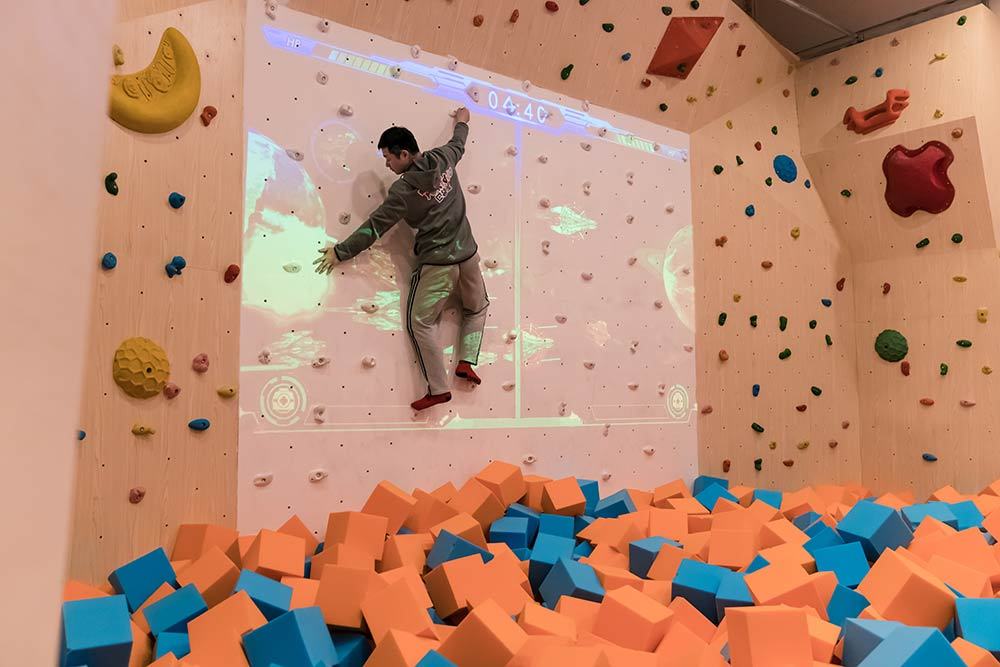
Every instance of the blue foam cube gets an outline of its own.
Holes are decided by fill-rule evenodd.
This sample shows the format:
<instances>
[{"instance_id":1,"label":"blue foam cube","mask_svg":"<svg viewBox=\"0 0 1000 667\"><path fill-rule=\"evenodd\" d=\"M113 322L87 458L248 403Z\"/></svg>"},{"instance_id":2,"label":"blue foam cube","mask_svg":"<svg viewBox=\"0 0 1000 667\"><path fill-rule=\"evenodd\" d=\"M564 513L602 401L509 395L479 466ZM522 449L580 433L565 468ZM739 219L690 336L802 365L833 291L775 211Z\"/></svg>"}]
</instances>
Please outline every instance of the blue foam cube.
<instances>
[{"instance_id":1,"label":"blue foam cube","mask_svg":"<svg viewBox=\"0 0 1000 667\"><path fill-rule=\"evenodd\" d=\"M62 607L62 625L60 659L60 667L74 667L90 665L128 665L132 643L132 634L128 604L125 596L118 595L65 602Z\"/></svg>"},{"instance_id":2,"label":"blue foam cube","mask_svg":"<svg viewBox=\"0 0 1000 667\"><path fill-rule=\"evenodd\" d=\"M868 573L870 568L862 546L859 542L849 542L844 544L818 549L812 553L816 563L816 571L827 571L834 572L839 583L850 588L856 588Z\"/></svg>"},{"instance_id":3,"label":"blue foam cube","mask_svg":"<svg viewBox=\"0 0 1000 667\"><path fill-rule=\"evenodd\" d=\"M535 542L529 562L528 576L533 591L537 592L552 567L563 557L571 559L576 545L575 540L551 535L539 534Z\"/></svg>"},{"instance_id":4,"label":"blue foam cube","mask_svg":"<svg viewBox=\"0 0 1000 667\"><path fill-rule=\"evenodd\" d=\"M768 561L759 554L757 554L746 568L744 572L746 574L750 574L763 568L770 564Z\"/></svg>"},{"instance_id":5,"label":"blue foam cube","mask_svg":"<svg viewBox=\"0 0 1000 667\"><path fill-rule=\"evenodd\" d=\"M442 529L428 554L426 561L427 568L432 569L448 561L472 555L480 555L485 564L494 558L492 553L463 538Z\"/></svg>"},{"instance_id":6,"label":"blue foam cube","mask_svg":"<svg viewBox=\"0 0 1000 667\"><path fill-rule=\"evenodd\" d=\"M881 621L865 619L850 618L844 623L843 664L847 667L856 667L872 653L878 646L884 640L897 629L904 627L901 623L894 621Z\"/></svg>"},{"instance_id":7,"label":"blue foam cube","mask_svg":"<svg viewBox=\"0 0 1000 667\"><path fill-rule=\"evenodd\" d=\"M162 632L156 638L154 659L158 659L169 653L173 653L174 657L179 659L185 657L190 651L190 644L189 635L185 632Z\"/></svg>"},{"instance_id":8,"label":"blue foam cube","mask_svg":"<svg viewBox=\"0 0 1000 667\"><path fill-rule=\"evenodd\" d=\"M529 522L527 518L506 516L498 519L491 524L489 534L489 541L495 543L506 543L512 550L528 547L529 527Z\"/></svg>"},{"instance_id":9,"label":"blue foam cube","mask_svg":"<svg viewBox=\"0 0 1000 667\"><path fill-rule=\"evenodd\" d=\"M914 535L898 511L870 501L858 501L837 526L837 530L845 541L856 541L861 543L869 561L875 561L885 548L896 548L909 545Z\"/></svg>"},{"instance_id":10,"label":"blue foam cube","mask_svg":"<svg viewBox=\"0 0 1000 667\"><path fill-rule=\"evenodd\" d=\"M577 482L586 500L585 509L584 514L592 516L597 504L600 500L599 487L597 480L579 479L578 477Z\"/></svg>"},{"instance_id":11,"label":"blue foam cube","mask_svg":"<svg viewBox=\"0 0 1000 667\"><path fill-rule=\"evenodd\" d=\"M809 553L815 557L815 552L821 549L844 544L845 542L835 530L824 524L820 523L821 529L817 529L812 537L803 544L803 548Z\"/></svg>"},{"instance_id":12,"label":"blue foam cube","mask_svg":"<svg viewBox=\"0 0 1000 667\"><path fill-rule=\"evenodd\" d=\"M514 503L506 511L505 516L516 518L524 518L528 520L528 547L532 547L538 531L539 519L539 513L519 503Z\"/></svg>"},{"instance_id":13,"label":"blue foam cube","mask_svg":"<svg viewBox=\"0 0 1000 667\"><path fill-rule=\"evenodd\" d=\"M629 543L629 571L639 577L646 578L649 570L659 553L662 546L668 544L680 548L681 544L674 540L659 536L653 536L637 540Z\"/></svg>"},{"instance_id":14,"label":"blue foam cube","mask_svg":"<svg viewBox=\"0 0 1000 667\"><path fill-rule=\"evenodd\" d=\"M694 496L696 500L704 506L710 511L713 511L718 500L724 498L734 503L738 503L738 499L734 496L725 488L717 484L711 484Z\"/></svg>"},{"instance_id":15,"label":"blue foam cube","mask_svg":"<svg viewBox=\"0 0 1000 667\"><path fill-rule=\"evenodd\" d=\"M953 528L957 528L958 522L957 518L953 513L948 503L937 501L910 505L902 508L902 515L911 529L915 530L924 518L930 516L948 525Z\"/></svg>"},{"instance_id":16,"label":"blue foam cube","mask_svg":"<svg viewBox=\"0 0 1000 667\"><path fill-rule=\"evenodd\" d=\"M573 559L577 560L582 557L586 557L591 555L594 549L594 548L588 541L580 541L573 550Z\"/></svg>"},{"instance_id":17,"label":"blue foam cube","mask_svg":"<svg viewBox=\"0 0 1000 667\"><path fill-rule=\"evenodd\" d=\"M717 626L719 622L716 606L716 596L724 576L730 571L723 567L712 565L689 559L683 559L680 564L672 584L672 598L683 597Z\"/></svg>"},{"instance_id":18,"label":"blue foam cube","mask_svg":"<svg viewBox=\"0 0 1000 667\"><path fill-rule=\"evenodd\" d=\"M289 610L293 592L291 587L252 571L244 569L240 574L233 591L234 594L241 591L245 591L267 620L272 620Z\"/></svg>"},{"instance_id":19,"label":"blue foam cube","mask_svg":"<svg viewBox=\"0 0 1000 667\"><path fill-rule=\"evenodd\" d=\"M816 536L825 529L833 529L821 521L816 521L805 528L803 531L807 536L812 537Z\"/></svg>"},{"instance_id":20,"label":"blue foam cube","mask_svg":"<svg viewBox=\"0 0 1000 667\"><path fill-rule=\"evenodd\" d=\"M158 548L114 570L109 577L109 581L116 592L125 595L130 611L134 612L139 607L164 583L169 583L173 588L177 585L175 573L163 548Z\"/></svg>"},{"instance_id":21,"label":"blue foam cube","mask_svg":"<svg viewBox=\"0 0 1000 667\"><path fill-rule=\"evenodd\" d=\"M517 549L512 549L512 551L517 558L521 561L525 561L530 559L531 549L527 548L519 548Z\"/></svg>"},{"instance_id":22,"label":"blue foam cube","mask_svg":"<svg viewBox=\"0 0 1000 667\"><path fill-rule=\"evenodd\" d=\"M960 502L949 504L952 514L957 518L957 528L959 531L974 527L980 528L984 517L973 501L969 500Z\"/></svg>"},{"instance_id":23,"label":"blue foam cube","mask_svg":"<svg viewBox=\"0 0 1000 667\"><path fill-rule=\"evenodd\" d=\"M569 538L575 537L574 527L575 523L573 517L542 513L539 517L539 521L538 534L546 534Z\"/></svg>"},{"instance_id":24,"label":"blue foam cube","mask_svg":"<svg viewBox=\"0 0 1000 667\"><path fill-rule=\"evenodd\" d=\"M857 667L965 667L965 663L958 655L938 628L916 627L903 627L895 630L886 638L860 663Z\"/></svg>"},{"instance_id":25,"label":"blue foam cube","mask_svg":"<svg viewBox=\"0 0 1000 667\"><path fill-rule=\"evenodd\" d=\"M339 661L336 667L363 667L372 652L372 646L368 638L364 635L356 633L338 632L333 632L331 637L335 647Z\"/></svg>"},{"instance_id":26,"label":"blue foam cube","mask_svg":"<svg viewBox=\"0 0 1000 667\"><path fill-rule=\"evenodd\" d=\"M753 601L749 590L745 583L745 574L738 572L727 572L723 576L716 594L716 608L717 616L720 622L725 617L726 609L730 607L736 607L753 606Z\"/></svg>"},{"instance_id":27,"label":"blue foam cube","mask_svg":"<svg viewBox=\"0 0 1000 667\"><path fill-rule=\"evenodd\" d=\"M455 663L449 660L435 650L431 649L419 662L416 663L416 667L458 667Z\"/></svg>"},{"instance_id":28,"label":"blue foam cube","mask_svg":"<svg viewBox=\"0 0 1000 667\"><path fill-rule=\"evenodd\" d=\"M578 534L583 530L591 525L595 520L595 518L587 515L578 515L574 517L574 535Z\"/></svg>"},{"instance_id":29,"label":"blue foam cube","mask_svg":"<svg viewBox=\"0 0 1000 667\"><path fill-rule=\"evenodd\" d=\"M307 607L290 611L243 635L243 646L251 667L270 667L275 664L284 667L334 667L342 664L319 607Z\"/></svg>"},{"instance_id":30,"label":"blue foam cube","mask_svg":"<svg viewBox=\"0 0 1000 667\"><path fill-rule=\"evenodd\" d=\"M604 589L591 566L574 561L563 556L549 571L539 588L540 593L547 606L554 608L560 597L567 596L579 598L596 602L602 602L604 595Z\"/></svg>"},{"instance_id":31,"label":"blue foam cube","mask_svg":"<svg viewBox=\"0 0 1000 667\"><path fill-rule=\"evenodd\" d=\"M838 584L835 588L827 607L827 614L830 622L843 627L848 618L856 618L864 608L870 604L866 597L854 590Z\"/></svg>"},{"instance_id":32,"label":"blue foam cube","mask_svg":"<svg viewBox=\"0 0 1000 667\"><path fill-rule=\"evenodd\" d=\"M303 578L311 578L311 574L312 562L313 556L307 556L304 561L303 574Z\"/></svg>"},{"instance_id":33,"label":"blue foam cube","mask_svg":"<svg viewBox=\"0 0 1000 667\"><path fill-rule=\"evenodd\" d=\"M207 610L207 606L202 596L194 584L188 584L145 608L143 612L154 637L163 632L187 632L187 623Z\"/></svg>"},{"instance_id":34,"label":"blue foam cube","mask_svg":"<svg viewBox=\"0 0 1000 667\"><path fill-rule=\"evenodd\" d=\"M961 598L956 600L956 631L959 636L991 652L996 658L1000 659L1000 599L994 598L981 599L975 598Z\"/></svg>"},{"instance_id":35,"label":"blue foam cube","mask_svg":"<svg viewBox=\"0 0 1000 667\"><path fill-rule=\"evenodd\" d=\"M634 503L626 490L621 490L601 500L596 504L593 515L598 518L616 518L621 515L631 513L637 511Z\"/></svg>"},{"instance_id":36,"label":"blue foam cube","mask_svg":"<svg viewBox=\"0 0 1000 667\"><path fill-rule=\"evenodd\" d=\"M776 509L780 509L783 495L781 491L770 490L766 489L756 489L753 493L753 500L758 500L771 506Z\"/></svg>"},{"instance_id":37,"label":"blue foam cube","mask_svg":"<svg viewBox=\"0 0 1000 667\"><path fill-rule=\"evenodd\" d=\"M729 481L728 479L709 476L701 475L696 477L692 486L692 495L696 495L706 488L712 485L717 485L728 490L729 486Z\"/></svg>"}]
</instances>

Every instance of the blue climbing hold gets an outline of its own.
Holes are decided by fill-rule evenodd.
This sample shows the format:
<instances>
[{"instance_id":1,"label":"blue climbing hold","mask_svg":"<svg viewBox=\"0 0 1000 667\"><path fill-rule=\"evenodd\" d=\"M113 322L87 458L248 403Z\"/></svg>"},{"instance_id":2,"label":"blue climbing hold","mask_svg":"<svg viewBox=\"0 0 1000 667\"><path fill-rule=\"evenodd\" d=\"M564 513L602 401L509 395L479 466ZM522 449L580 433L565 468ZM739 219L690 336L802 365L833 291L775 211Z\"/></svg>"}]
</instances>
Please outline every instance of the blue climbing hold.
<instances>
[{"instance_id":1,"label":"blue climbing hold","mask_svg":"<svg viewBox=\"0 0 1000 667\"><path fill-rule=\"evenodd\" d=\"M623 61L628 61L631 59L632 55L630 52L626 52L621 55L622 62Z\"/></svg>"},{"instance_id":2,"label":"blue climbing hold","mask_svg":"<svg viewBox=\"0 0 1000 667\"><path fill-rule=\"evenodd\" d=\"M210 426L210 420L203 418L199 418L190 421L188 425L190 429L197 431L203 431L207 430Z\"/></svg>"},{"instance_id":3,"label":"blue climbing hold","mask_svg":"<svg viewBox=\"0 0 1000 667\"><path fill-rule=\"evenodd\" d=\"M804 185L806 189L810 189L811 187L811 182L809 179L805 179L804 184Z\"/></svg>"},{"instance_id":4,"label":"blue climbing hold","mask_svg":"<svg viewBox=\"0 0 1000 667\"><path fill-rule=\"evenodd\" d=\"M86 433L84 430L80 429L79 431L78 429L77 437L78 441L83 441L86 437Z\"/></svg>"},{"instance_id":5,"label":"blue climbing hold","mask_svg":"<svg viewBox=\"0 0 1000 667\"><path fill-rule=\"evenodd\" d=\"M745 209L745 213L747 217L753 217L755 214L755 208L753 204L749 204L751 205L747 205Z\"/></svg>"},{"instance_id":6,"label":"blue climbing hold","mask_svg":"<svg viewBox=\"0 0 1000 667\"><path fill-rule=\"evenodd\" d=\"M924 453L922 456L923 460L930 462L938 461L938 457L936 455L929 453Z\"/></svg>"},{"instance_id":7,"label":"blue climbing hold","mask_svg":"<svg viewBox=\"0 0 1000 667\"><path fill-rule=\"evenodd\" d=\"M181 256L174 256L170 263L166 264L165 268L167 275L171 278L176 275L181 275L182 271L186 266L186 260Z\"/></svg>"},{"instance_id":8,"label":"blue climbing hold","mask_svg":"<svg viewBox=\"0 0 1000 667\"><path fill-rule=\"evenodd\" d=\"M105 270L109 270L114 269L117 265L117 257L112 252L108 252L103 255L101 262L102 268Z\"/></svg>"},{"instance_id":9,"label":"blue climbing hold","mask_svg":"<svg viewBox=\"0 0 1000 667\"><path fill-rule=\"evenodd\" d=\"M832 304L832 300L828 298L822 298L821 301L822 305L826 307L830 307Z\"/></svg>"},{"instance_id":10,"label":"blue climbing hold","mask_svg":"<svg viewBox=\"0 0 1000 667\"><path fill-rule=\"evenodd\" d=\"M791 183L795 181L797 177L797 167L793 159L786 155L783 154L775 156L773 163L773 167L776 174L780 180L787 183Z\"/></svg>"},{"instance_id":11,"label":"blue climbing hold","mask_svg":"<svg viewBox=\"0 0 1000 667\"><path fill-rule=\"evenodd\" d=\"M181 256L174 256L171 261L171 262L179 271L186 268L186 260Z\"/></svg>"},{"instance_id":12,"label":"blue climbing hold","mask_svg":"<svg viewBox=\"0 0 1000 667\"><path fill-rule=\"evenodd\" d=\"M874 72L874 76L878 78L882 77L884 73L884 69L881 67L877 67Z\"/></svg>"},{"instance_id":13,"label":"blue climbing hold","mask_svg":"<svg viewBox=\"0 0 1000 667\"><path fill-rule=\"evenodd\" d=\"M755 383L752 387L752 395L756 398L759 394L760 390L760 385Z\"/></svg>"},{"instance_id":14,"label":"blue climbing hold","mask_svg":"<svg viewBox=\"0 0 1000 667\"><path fill-rule=\"evenodd\" d=\"M175 192L171 192L168 198L168 202L171 207L175 209L181 208L184 204L186 200L186 197L179 193Z\"/></svg>"}]
</instances>

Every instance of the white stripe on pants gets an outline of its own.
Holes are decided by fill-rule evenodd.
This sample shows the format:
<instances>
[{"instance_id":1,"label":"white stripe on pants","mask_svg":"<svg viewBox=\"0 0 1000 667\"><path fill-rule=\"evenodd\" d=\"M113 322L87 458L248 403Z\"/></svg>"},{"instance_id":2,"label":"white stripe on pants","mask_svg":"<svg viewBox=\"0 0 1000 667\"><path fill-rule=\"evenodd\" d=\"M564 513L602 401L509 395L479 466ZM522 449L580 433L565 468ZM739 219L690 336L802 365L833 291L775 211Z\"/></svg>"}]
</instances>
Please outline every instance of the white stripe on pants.
<instances>
[{"instance_id":1,"label":"white stripe on pants","mask_svg":"<svg viewBox=\"0 0 1000 667\"><path fill-rule=\"evenodd\" d=\"M407 330L414 347L421 370L428 384L429 392L434 395L449 392L448 375L441 347L437 339L438 324L446 302L453 294L458 293L462 304L462 318L457 359L467 361L473 365L477 365L489 301L479 263L478 254L459 264L444 266L423 265L412 274L407 312Z\"/></svg>"}]
</instances>

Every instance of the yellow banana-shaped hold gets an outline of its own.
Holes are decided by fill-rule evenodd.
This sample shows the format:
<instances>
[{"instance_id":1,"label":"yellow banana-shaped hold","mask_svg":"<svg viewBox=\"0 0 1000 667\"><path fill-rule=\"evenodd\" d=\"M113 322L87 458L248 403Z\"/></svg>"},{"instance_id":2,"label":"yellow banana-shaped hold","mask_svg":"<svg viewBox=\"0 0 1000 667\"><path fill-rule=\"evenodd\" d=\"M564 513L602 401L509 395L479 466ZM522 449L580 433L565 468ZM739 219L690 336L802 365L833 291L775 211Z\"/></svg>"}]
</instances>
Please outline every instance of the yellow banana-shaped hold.
<instances>
[{"instance_id":1,"label":"yellow banana-shaped hold","mask_svg":"<svg viewBox=\"0 0 1000 667\"><path fill-rule=\"evenodd\" d=\"M109 115L114 121L127 128L142 133L160 133L169 131L181 125L196 108L200 94L200 71L196 55L187 39L173 27L165 29L154 58L145 69L125 75L112 76Z\"/></svg>"},{"instance_id":2,"label":"yellow banana-shaped hold","mask_svg":"<svg viewBox=\"0 0 1000 667\"><path fill-rule=\"evenodd\" d=\"M155 434L156 432L154 428L141 424L137 423L132 426L131 432L137 436L145 436Z\"/></svg>"}]
</instances>

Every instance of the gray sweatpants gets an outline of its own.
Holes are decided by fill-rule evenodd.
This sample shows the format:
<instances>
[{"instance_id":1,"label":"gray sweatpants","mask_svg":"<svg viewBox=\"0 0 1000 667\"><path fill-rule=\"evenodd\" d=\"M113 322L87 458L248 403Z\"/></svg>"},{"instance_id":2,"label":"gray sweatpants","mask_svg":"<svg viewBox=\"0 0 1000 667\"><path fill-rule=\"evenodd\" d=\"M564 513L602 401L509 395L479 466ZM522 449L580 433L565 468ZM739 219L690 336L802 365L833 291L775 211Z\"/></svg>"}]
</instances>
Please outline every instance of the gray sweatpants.
<instances>
[{"instance_id":1,"label":"gray sweatpants","mask_svg":"<svg viewBox=\"0 0 1000 667\"><path fill-rule=\"evenodd\" d=\"M457 360L477 365L489 301L479 263L478 254L459 264L442 266L423 265L412 273L407 310L407 330L414 347L419 365L432 395L449 392L448 375L441 346L437 339L438 324L447 300L457 292L462 302L462 318Z\"/></svg>"}]
</instances>

